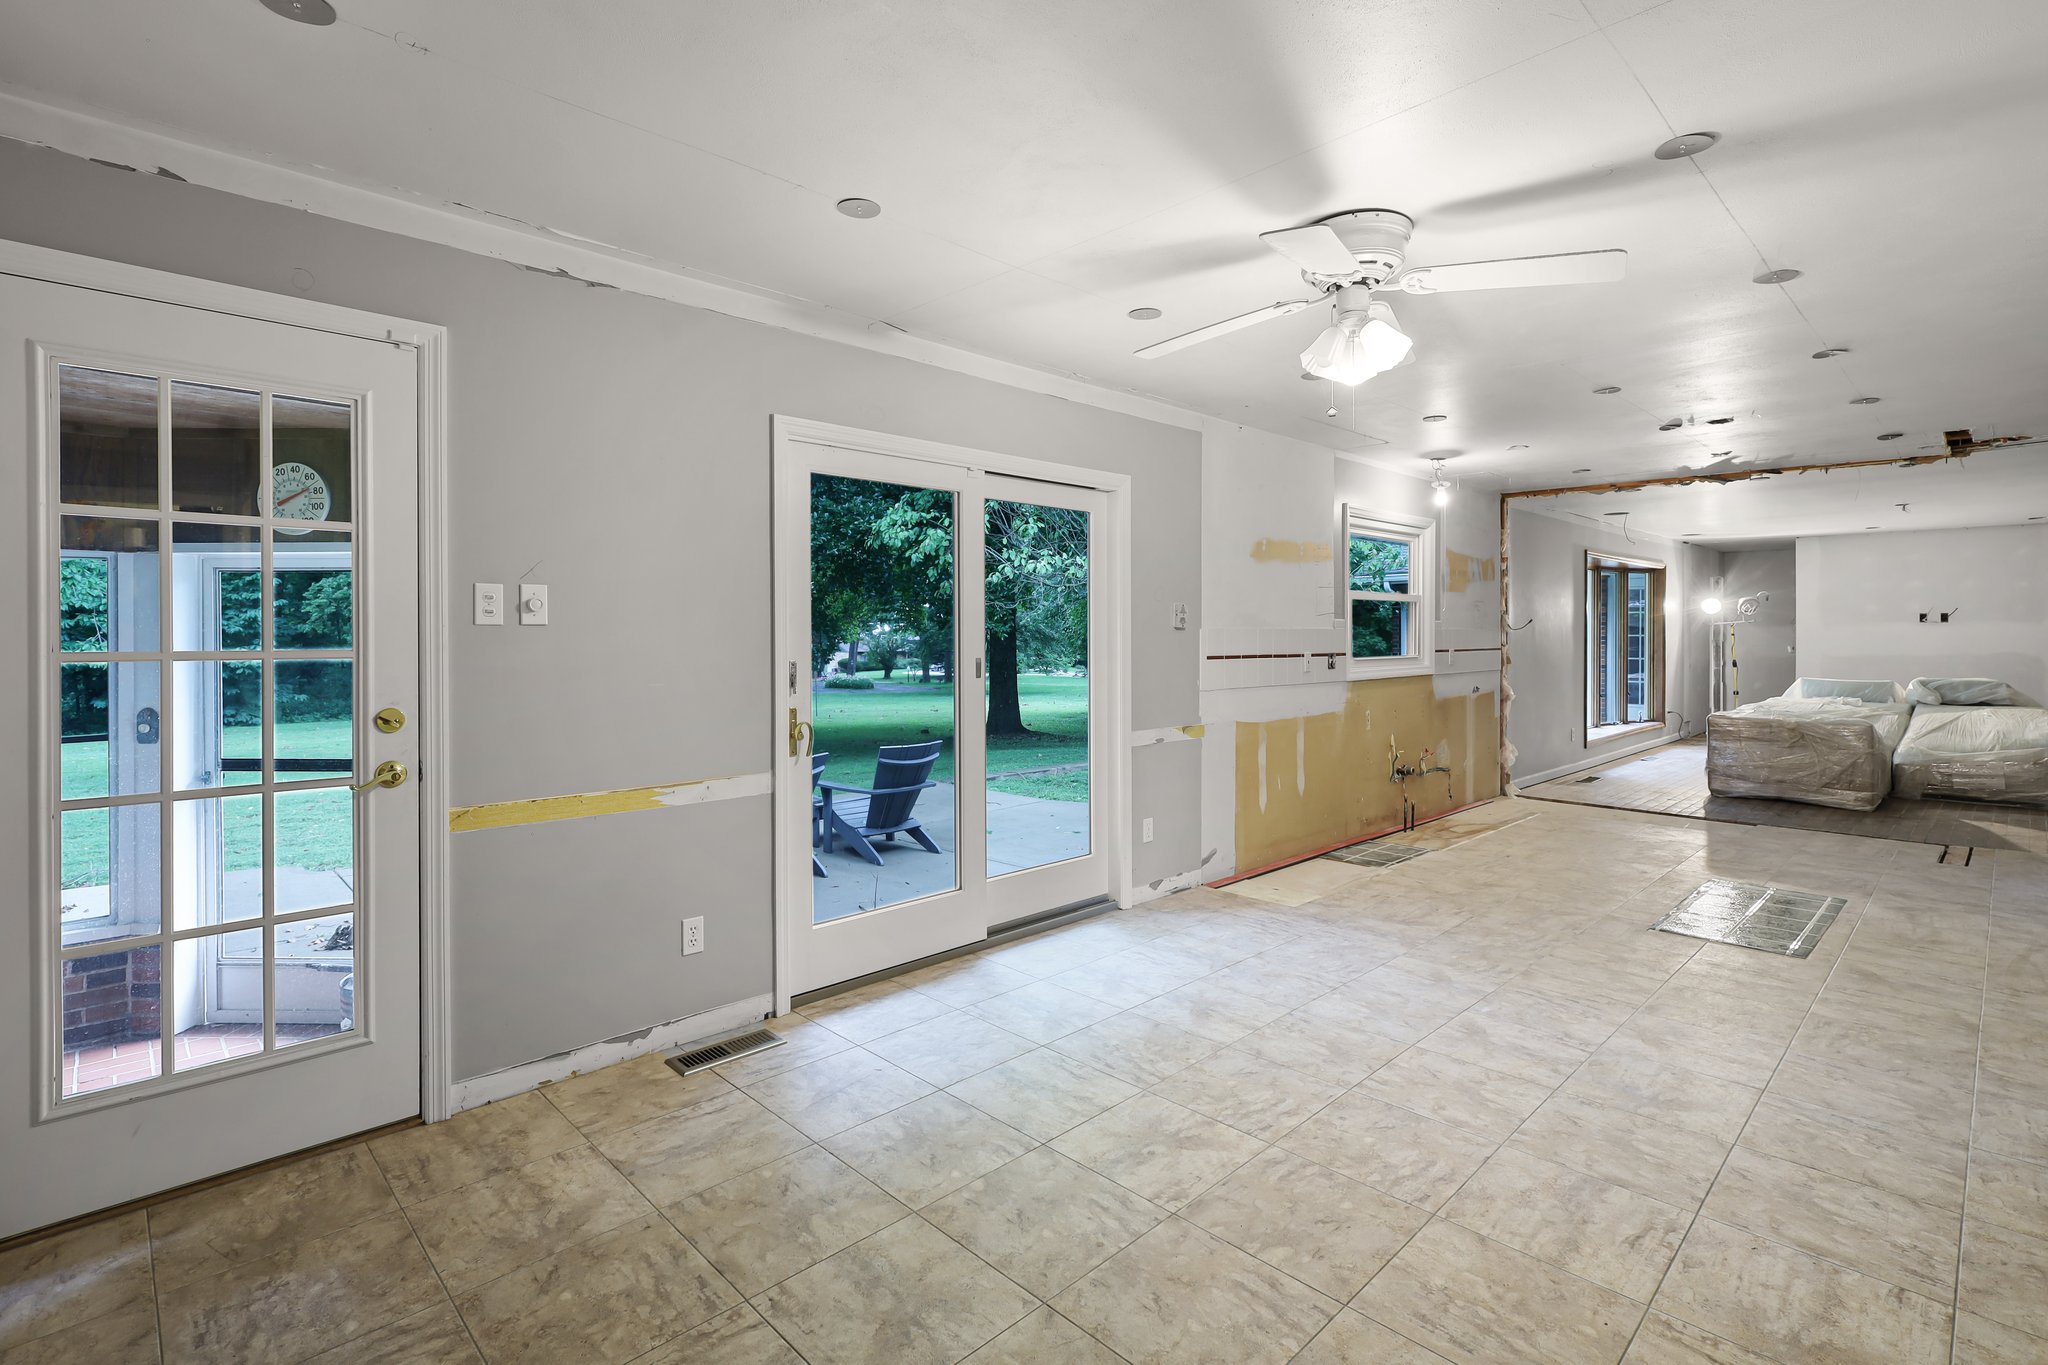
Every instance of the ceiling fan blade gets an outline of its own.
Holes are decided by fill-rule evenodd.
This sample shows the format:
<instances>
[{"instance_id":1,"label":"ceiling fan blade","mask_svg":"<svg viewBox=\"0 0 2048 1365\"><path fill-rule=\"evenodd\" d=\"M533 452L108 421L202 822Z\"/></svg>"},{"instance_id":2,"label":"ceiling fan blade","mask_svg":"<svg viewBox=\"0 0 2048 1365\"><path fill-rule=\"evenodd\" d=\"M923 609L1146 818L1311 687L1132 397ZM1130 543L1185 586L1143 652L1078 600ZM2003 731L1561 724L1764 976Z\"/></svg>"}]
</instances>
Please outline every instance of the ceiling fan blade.
<instances>
[{"instance_id":1,"label":"ceiling fan blade","mask_svg":"<svg viewBox=\"0 0 2048 1365\"><path fill-rule=\"evenodd\" d=\"M1397 283L1402 290L1414 294L1525 287L1621 281L1625 274L1627 252L1613 249L1416 268L1403 274Z\"/></svg>"},{"instance_id":2,"label":"ceiling fan blade","mask_svg":"<svg viewBox=\"0 0 2048 1365\"><path fill-rule=\"evenodd\" d=\"M1137 350L1134 355L1145 358L1155 358L1273 318L1290 315L1322 301L1321 297L1280 302L1193 330Z\"/></svg>"},{"instance_id":3,"label":"ceiling fan blade","mask_svg":"<svg viewBox=\"0 0 2048 1365\"><path fill-rule=\"evenodd\" d=\"M1344 277L1355 274L1358 269L1357 261L1335 232L1325 224L1313 224L1308 226L1262 233L1259 238L1303 270L1314 274Z\"/></svg>"}]
</instances>

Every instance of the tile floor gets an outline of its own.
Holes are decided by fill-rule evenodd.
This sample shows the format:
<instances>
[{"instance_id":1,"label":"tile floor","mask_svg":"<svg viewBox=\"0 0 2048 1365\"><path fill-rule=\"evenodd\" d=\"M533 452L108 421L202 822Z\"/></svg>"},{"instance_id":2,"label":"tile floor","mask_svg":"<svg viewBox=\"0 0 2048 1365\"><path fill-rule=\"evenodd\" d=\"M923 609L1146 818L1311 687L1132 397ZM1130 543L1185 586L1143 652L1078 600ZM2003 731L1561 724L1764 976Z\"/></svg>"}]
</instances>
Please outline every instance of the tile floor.
<instances>
[{"instance_id":1,"label":"tile floor","mask_svg":"<svg viewBox=\"0 0 2048 1365\"><path fill-rule=\"evenodd\" d=\"M684 1081L649 1057L0 1254L0 1365L61 1361L884 1362L1549 1362L1555 1365L1987 1365L2048 1360L2048 860L2004 851L1946 867L1923 845L1506 801L1459 818L1473 836L1394 869L1289 869L1227 891L1195 891L834 998L778 1023L787 1046ZM1849 906L1806 961L1645 931L1705 875L1767 880L1847 896Z\"/></svg>"}]
</instances>

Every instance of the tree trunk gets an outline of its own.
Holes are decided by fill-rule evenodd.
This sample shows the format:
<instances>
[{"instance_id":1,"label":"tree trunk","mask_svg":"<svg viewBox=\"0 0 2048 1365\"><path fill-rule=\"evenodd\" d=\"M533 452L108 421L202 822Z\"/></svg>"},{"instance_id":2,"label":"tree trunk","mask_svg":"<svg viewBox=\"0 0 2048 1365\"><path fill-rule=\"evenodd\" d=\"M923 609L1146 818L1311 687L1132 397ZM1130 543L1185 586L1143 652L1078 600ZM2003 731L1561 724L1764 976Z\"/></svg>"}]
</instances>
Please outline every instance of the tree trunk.
<instances>
[{"instance_id":1,"label":"tree trunk","mask_svg":"<svg viewBox=\"0 0 2048 1365\"><path fill-rule=\"evenodd\" d=\"M988 702L986 732L990 735L1022 735L1028 733L1022 719L1018 687L1018 654L1015 633L1013 629L1000 634L991 632L987 639Z\"/></svg>"}]
</instances>

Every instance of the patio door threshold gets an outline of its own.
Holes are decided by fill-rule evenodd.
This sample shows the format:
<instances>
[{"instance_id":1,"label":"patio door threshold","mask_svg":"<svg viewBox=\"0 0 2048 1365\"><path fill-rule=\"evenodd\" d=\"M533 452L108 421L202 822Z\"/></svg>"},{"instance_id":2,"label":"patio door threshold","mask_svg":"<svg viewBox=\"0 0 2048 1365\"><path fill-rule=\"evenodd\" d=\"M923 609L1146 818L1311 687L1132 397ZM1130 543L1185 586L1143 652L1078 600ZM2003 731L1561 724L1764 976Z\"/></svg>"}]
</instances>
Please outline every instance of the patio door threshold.
<instances>
[{"instance_id":1,"label":"patio door threshold","mask_svg":"<svg viewBox=\"0 0 2048 1365\"><path fill-rule=\"evenodd\" d=\"M1118 902L1110 896L1104 895L993 927L985 940L937 953L863 976L793 996L789 1006L794 1009L918 970L1077 923L1119 908Z\"/></svg>"}]
</instances>

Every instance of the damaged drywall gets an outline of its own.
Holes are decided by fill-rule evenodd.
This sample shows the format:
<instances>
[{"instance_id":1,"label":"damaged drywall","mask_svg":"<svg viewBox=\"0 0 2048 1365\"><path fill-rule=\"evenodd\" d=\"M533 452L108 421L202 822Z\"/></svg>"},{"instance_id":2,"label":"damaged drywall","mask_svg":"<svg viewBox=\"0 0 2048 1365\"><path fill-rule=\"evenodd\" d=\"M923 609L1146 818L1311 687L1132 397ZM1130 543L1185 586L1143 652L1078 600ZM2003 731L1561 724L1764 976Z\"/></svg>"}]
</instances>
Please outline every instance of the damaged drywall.
<instances>
[{"instance_id":1,"label":"damaged drywall","mask_svg":"<svg viewBox=\"0 0 2048 1365\"><path fill-rule=\"evenodd\" d=\"M1315 715L1235 723L1236 865L1239 870L1257 869L1394 829L1404 824L1404 797L1417 821L1428 819L1498 795L1498 728L1495 692L1482 687L1441 698L1432 676L1349 682L1341 708ZM1392 779L1396 753L1403 767L1445 770Z\"/></svg>"},{"instance_id":2,"label":"damaged drywall","mask_svg":"<svg viewBox=\"0 0 2048 1365\"><path fill-rule=\"evenodd\" d=\"M1464 593L1475 583L1491 583L1497 580L1497 564L1493 558L1470 555L1446 549L1444 587L1449 593Z\"/></svg>"},{"instance_id":3,"label":"damaged drywall","mask_svg":"<svg viewBox=\"0 0 2048 1365\"><path fill-rule=\"evenodd\" d=\"M1331 560L1331 547L1327 542L1273 538L1262 538L1253 543L1250 554L1251 560L1261 563L1325 563Z\"/></svg>"}]
</instances>

